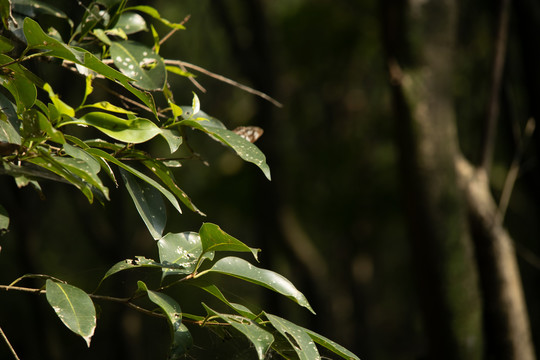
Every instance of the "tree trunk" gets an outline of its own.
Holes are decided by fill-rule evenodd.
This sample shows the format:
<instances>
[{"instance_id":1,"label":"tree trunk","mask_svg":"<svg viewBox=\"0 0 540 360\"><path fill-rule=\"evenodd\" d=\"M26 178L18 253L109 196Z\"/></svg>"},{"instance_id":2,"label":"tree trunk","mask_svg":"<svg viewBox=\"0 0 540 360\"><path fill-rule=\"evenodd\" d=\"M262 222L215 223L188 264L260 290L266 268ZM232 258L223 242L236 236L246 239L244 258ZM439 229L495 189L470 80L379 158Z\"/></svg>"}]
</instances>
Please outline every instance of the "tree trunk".
<instances>
[{"instance_id":1,"label":"tree trunk","mask_svg":"<svg viewBox=\"0 0 540 360\"><path fill-rule=\"evenodd\" d=\"M405 13L403 1L388 1L385 10L387 22L394 16L393 22L386 29L386 39L389 55L389 67L393 88L393 97L400 162L414 263L419 284L425 331L428 338L430 359L481 359L483 351L482 320L482 309L472 244L468 226L465 200L458 186L454 163L459 152L457 138L451 89L452 59L455 22L455 0L414 2ZM408 49L403 50L403 28L395 27L395 23L408 25L414 31L416 47L414 51L416 59L407 67L401 68L398 61ZM409 13L410 18L395 19Z\"/></svg>"}]
</instances>

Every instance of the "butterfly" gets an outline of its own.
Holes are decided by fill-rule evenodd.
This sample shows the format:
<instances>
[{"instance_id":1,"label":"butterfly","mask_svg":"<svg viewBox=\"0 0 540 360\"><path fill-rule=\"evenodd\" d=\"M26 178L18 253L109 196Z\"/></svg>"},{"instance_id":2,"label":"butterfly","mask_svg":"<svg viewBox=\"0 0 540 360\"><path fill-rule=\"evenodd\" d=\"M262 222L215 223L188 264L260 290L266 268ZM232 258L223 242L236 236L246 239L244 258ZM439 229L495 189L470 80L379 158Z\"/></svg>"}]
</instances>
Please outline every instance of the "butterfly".
<instances>
[{"instance_id":1,"label":"butterfly","mask_svg":"<svg viewBox=\"0 0 540 360\"><path fill-rule=\"evenodd\" d=\"M248 141L252 143L253 143L259 139L262 135L264 131L262 128L255 126L241 126L237 127L233 130L232 131L238 135L239 135Z\"/></svg>"}]
</instances>

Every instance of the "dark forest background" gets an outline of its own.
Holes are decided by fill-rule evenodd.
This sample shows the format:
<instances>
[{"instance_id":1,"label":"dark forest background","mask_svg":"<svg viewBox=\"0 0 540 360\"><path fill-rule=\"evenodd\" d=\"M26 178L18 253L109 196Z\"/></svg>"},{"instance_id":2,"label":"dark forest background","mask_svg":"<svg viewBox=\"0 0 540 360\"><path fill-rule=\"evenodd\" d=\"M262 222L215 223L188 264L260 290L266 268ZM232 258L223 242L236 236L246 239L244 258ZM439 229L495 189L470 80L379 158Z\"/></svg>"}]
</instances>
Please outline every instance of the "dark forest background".
<instances>
[{"instance_id":1,"label":"dark forest background","mask_svg":"<svg viewBox=\"0 0 540 360\"><path fill-rule=\"evenodd\" d=\"M529 118L540 119L540 2L532 0L498 1L441 1L440 9L427 9L432 1L320 0L148 1L168 19L178 21L191 14L186 30L175 34L162 48L162 56L190 62L269 94L283 104L282 108L202 74L196 78L208 91L202 94L185 78L169 76L178 103L189 104L195 90L205 111L229 126L258 125L266 131L256 144L264 151L273 174L271 183L255 168L221 146L195 133L189 135L192 146L210 163L209 167L197 160L189 161L175 173L180 185L209 217L186 213L170 226L171 231L198 230L202 221L212 221L248 245L262 248L262 265L285 275L309 298L317 317L268 293L232 281L229 294L262 303L271 310L331 338L366 360L442 358L464 359L483 358L476 350L444 354L448 348L460 348L469 340L488 357L506 359L526 359L494 350L506 335L494 334L490 318L494 295L489 291L478 246L474 216L467 216L452 199L461 197L455 170L445 162L456 155L457 147L471 163L485 169L494 201L499 203L512 163L520 167L502 223L511 237L508 255L516 251L533 343L540 350L540 213L539 131L525 132ZM61 184L43 183L45 200L31 189L17 189L11 178L0 178L0 201L11 215L11 231L0 239L0 282L6 283L25 273L48 273L90 290L113 263L137 255L154 256L154 246L126 191L113 190L108 206L90 205L77 190ZM112 304L105 304L91 349L64 328L42 299L33 295L2 293L1 305L5 310L1 322L22 359L159 359L159 343L165 352L169 335L165 324ZM64 94L64 101L77 101L84 80L59 72L54 88ZM437 113L456 130L441 131L416 123L425 105L430 122L441 125ZM226 345L207 334L207 343L197 343L194 358L205 358L206 353ZM446 182L455 188L449 204L431 201ZM446 235L473 224L467 242L450 243ZM425 86L411 95L406 81L427 70L436 75L418 78ZM74 1L57 1L54 5L76 15L83 11ZM432 161L422 161L423 140L436 149ZM476 291L450 290L452 300L443 300L449 286L459 283ZM468 340L450 340L467 331L484 333ZM459 323L469 310L481 324ZM432 37L444 32L452 35L448 44ZM493 149L492 161L482 162L485 147ZM7 349L0 345L0 358L9 358ZM241 352L243 344L231 342L230 347ZM461 246L456 259L445 257ZM503 64L497 63L497 50L502 51ZM441 112L431 111L443 103ZM125 286L133 287L126 275ZM452 271L470 261L462 270ZM447 262L451 271L442 269Z\"/></svg>"}]
</instances>

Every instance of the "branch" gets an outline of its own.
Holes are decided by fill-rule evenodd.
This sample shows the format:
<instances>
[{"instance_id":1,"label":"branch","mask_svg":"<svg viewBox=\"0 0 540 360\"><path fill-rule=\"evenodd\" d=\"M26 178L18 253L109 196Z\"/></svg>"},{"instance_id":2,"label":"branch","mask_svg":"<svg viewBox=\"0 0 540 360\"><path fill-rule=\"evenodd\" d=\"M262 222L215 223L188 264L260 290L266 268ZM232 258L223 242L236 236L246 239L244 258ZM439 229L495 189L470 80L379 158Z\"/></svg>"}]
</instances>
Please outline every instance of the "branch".
<instances>
[{"instance_id":1,"label":"branch","mask_svg":"<svg viewBox=\"0 0 540 360\"><path fill-rule=\"evenodd\" d=\"M20 360L20 359L12 346L4 332L0 326L0 334L8 346L8 347L13 355L15 359Z\"/></svg>"},{"instance_id":2,"label":"branch","mask_svg":"<svg viewBox=\"0 0 540 360\"><path fill-rule=\"evenodd\" d=\"M479 167L483 169L489 174L492 163L495 142L497 121L499 114L499 102L503 72L504 68L508 34L510 6L510 0L502 0L499 15L496 41L495 46L495 56L493 60L492 81L490 97L484 127L484 133L482 141L481 155Z\"/></svg>"}]
</instances>

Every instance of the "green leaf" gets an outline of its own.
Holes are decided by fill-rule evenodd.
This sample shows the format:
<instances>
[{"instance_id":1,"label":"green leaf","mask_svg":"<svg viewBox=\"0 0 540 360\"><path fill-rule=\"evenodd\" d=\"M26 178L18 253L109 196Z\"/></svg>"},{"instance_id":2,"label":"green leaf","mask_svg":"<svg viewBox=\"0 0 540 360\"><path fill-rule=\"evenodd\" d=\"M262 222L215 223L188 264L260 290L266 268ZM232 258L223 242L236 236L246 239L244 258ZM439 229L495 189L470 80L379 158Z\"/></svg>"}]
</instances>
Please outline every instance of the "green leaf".
<instances>
[{"instance_id":1,"label":"green leaf","mask_svg":"<svg viewBox=\"0 0 540 360\"><path fill-rule=\"evenodd\" d=\"M18 64L13 64L2 67L0 74L0 85L5 87L13 96L17 104L18 110L20 113L24 109L32 107L36 100L37 94L37 90L35 85L31 80L26 77L28 71ZM0 54L0 65L8 64L13 62L13 59L6 55Z\"/></svg>"},{"instance_id":2,"label":"green leaf","mask_svg":"<svg viewBox=\"0 0 540 360\"><path fill-rule=\"evenodd\" d=\"M216 316L223 320L247 337L253 344L257 353L259 359L261 360L265 359L266 354L274 341L274 338L272 334L261 327L253 320L242 316L219 313L210 308L206 304L202 303L209 316Z\"/></svg>"},{"instance_id":3,"label":"green leaf","mask_svg":"<svg viewBox=\"0 0 540 360\"><path fill-rule=\"evenodd\" d=\"M170 153L172 154L178 150L183 141L183 139L179 133L178 130L174 129L162 129L160 135L166 140L168 144L170 149Z\"/></svg>"},{"instance_id":4,"label":"green leaf","mask_svg":"<svg viewBox=\"0 0 540 360\"><path fill-rule=\"evenodd\" d=\"M50 140L59 144L63 144L65 143L65 139L62 132L53 127L48 118L40 112L34 109L30 110L34 110L38 113L39 123L40 128L49 136Z\"/></svg>"},{"instance_id":5,"label":"green leaf","mask_svg":"<svg viewBox=\"0 0 540 360\"><path fill-rule=\"evenodd\" d=\"M0 35L0 53L6 53L11 51L14 47L14 46L11 40L5 37ZM2 0L4 1L6 0Z\"/></svg>"},{"instance_id":6,"label":"green leaf","mask_svg":"<svg viewBox=\"0 0 540 360\"><path fill-rule=\"evenodd\" d=\"M131 111L114 105L107 101L101 101L101 102L85 105L81 108L93 107L91 108L96 108L107 111L117 113L134 115L136 113Z\"/></svg>"},{"instance_id":7,"label":"green leaf","mask_svg":"<svg viewBox=\"0 0 540 360\"><path fill-rule=\"evenodd\" d=\"M182 24L178 23L172 23L166 19L162 18L158 11L154 8L149 6L140 5L142 6L138 6L130 7L123 10L126 11L137 11L145 13L160 21L164 24L172 28L177 29L185 29L185 28Z\"/></svg>"},{"instance_id":8,"label":"green leaf","mask_svg":"<svg viewBox=\"0 0 540 360\"><path fill-rule=\"evenodd\" d=\"M239 278L249 282L268 288L285 296L311 311L315 314L309 303L303 294L295 288L295 286L287 279L278 273L268 270L259 268L254 266L245 260L235 257L226 257L217 261L209 270L199 273L199 276L207 272L215 272Z\"/></svg>"},{"instance_id":9,"label":"green leaf","mask_svg":"<svg viewBox=\"0 0 540 360\"><path fill-rule=\"evenodd\" d=\"M265 313L266 316L274 328L284 336L289 342L297 354L300 360L321 360L319 353L315 344L309 335L305 332L303 328L287 320L271 314Z\"/></svg>"},{"instance_id":10,"label":"green leaf","mask_svg":"<svg viewBox=\"0 0 540 360\"><path fill-rule=\"evenodd\" d=\"M29 18L24 19L24 32L29 48L39 50L45 51L47 55L70 61L83 66L100 74L111 80L121 83L124 87L138 98L157 115L155 104L152 96L133 87L130 83L133 80L118 71L105 64L95 56L89 52L81 48L72 47L46 34L41 28L37 22Z\"/></svg>"},{"instance_id":11,"label":"green leaf","mask_svg":"<svg viewBox=\"0 0 540 360\"><path fill-rule=\"evenodd\" d=\"M179 359L182 355L186 353L191 346L193 342L191 334L182 322L182 312L179 304L168 295L155 291L149 290L144 282L138 280L138 286L139 290L147 293L149 300L158 306L167 318L170 327L172 338L169 359Z\"/></svg>"},{"instance_id":12,"label":"green leaf","mask_svg":"<svg viewBox=\"0 0 540 360\"><path fill-rule=\"evenodd\" d=\"M302 328L304 332L308 334L316 343L324 347L345 359L350 360L360 360L360 358L355 355L351 352L342 346L321 335L314 332L306 328Z\"/></svg>"},{"instance_id":13,"label":"green leaf","mask_svg":"<svg viewBox=\"0 0 540 360\"><path fill-rule=\"evenodd\" d=\"M9 226L10 218L9 220L9 215L6 209L1 205L0 206L0 233L1 233L7 230Z\"/></svg>"},{"instance_id":14,"label":"green leaf","mask_svg":"<svg viewBox=\"0 0 540 360\"><path fill-rule=\"evenodd\" d=\"M114 139L128 143L141 143L149 140L161 133L161 129L154 123L148 119L140 118L136 118L131 120L127 120L104 112L90 112L79 118L72 118L61 123L60 126L72 124L95 127L107 135Z\"/></svg>"},{"instance_id":15,"label":"green leaf","mask_svg":"<svg viewBox=\"0 0 540 360\"><path fill-rule=\"evenodd\" d=\"M9 24L8 22L11 16L11 1L9 0L0 0L0 15L3 25L5 29L9 29Z\"/></svg>"},{"instance_id":16,"label":"green leaf","mask_svg":"<svg viewBox=\"0 0 540 360\"><path fill-rule=\"evenodd\" d=\"M144 45L131 41L124 41L120 42L113 42L110 48L111 58L118 69L124 74L135 80L134 85L145 90L162 90L165 85L166 79L166 70L162 58L158 55L150 48Z\"/></svg>"},{"instance_id":17,"label":"green leaf","mask_svg":"<svg viewBox=\"0 0 540 360\"><path fill-rule=\"evenodd\" d=\"M138 255L135 259L127 259L119 262L112 266L106 273L101 280L100 284L107 278L119 272L136 268L141 268L168 269L172 269L174 270L181 269L181 265L169 263L166 264L157 262L151 259L146 258Z\"/></svg>"},{"instance_id":18,"label":"green leaf","mask_svg":"<svg viewBox=\"0 0 540 360\"><path fill-rule=\"evenodd\" d=\"M166 70L177 75L179 75L185 77L195 77L197 76L177 66L166 66Z\"/></svg>"},{"instance_id":19,"label":"green leaf","mask_svg":"<svg viewBox=\"0 0 540 360\"><path fill-rule=\"evenodd\" d=\"M50 98L52 102L61 115L66 115L71 117L75 116L75 112L73 108L61 100L60 99L58 95L54 93L54 92L50 85L46 83L43 87L45 91L47 91Z\"/></svg>"},{"instance_id":20,"label":"green leaf","mask_svg":"<svg viewBox=\"0 0 540 360\"><path fill-rule=\"evenodd\" d=\"M160 161L149 159L143 161L143 164L159 178L177 198L191 210L203 216L205 216L193 203L186 193L176 184L176 180L172 171Z\"/></svg>"},{"instance_id":21,"label":"green leaf","mask_svg":"<svg viewBox=\"0 0 540 360\"><path fill-rule=\"evenodd\" d=\"M119 18L117 24L116 22L115 28L119 28L123 30L125 34L131 34L136 33L142 31L146 31L148 30L146 22L142 16L135 12L131 12L127 11L122 13Z\"/></svg>"},{"instance_id":22,"label":"green leaf","mask_svg":"<svg viewBox=\"0 0 540 360\"><path fill-rule=\"evenodd\" d=\"M216 285L199 278L200 279L191 279L188 284L198 287L203 290L211 294L223 302L234 310L241 315L248 318L253 319L257 317L250 309L241 304L231 302L227 300L223 294Z\"/></svg>"},{"instance_id":23,"label":"green leaf","mask_svg":"<svg viewBox=\"0 0 540 360\"><path fill-rule=\"evenodd\" d=\"M133 168L125 164L104 151L99 149L92 148L87 150L92 155L100 157L109 162L111 162L124 169L141 179L145 181L160 191L171 203L179 213L182 213L180 206L177 200L171 192L166 189L161 185L154 180Z\"/></svg>"},{"instance_id":24,"label":"green leaf","mask_svg":"<svg viewBox=\"0 0 540 360\"><path fill-rule=\"evenodd\" d=\"M172 264L176 265L176 268L163 268L163 276L181 274L192 274L196 269L197 261L202 253L202 246L199 234L192 232L184 232L182 233L168 233L158 241L158 247L160 262L163 264Z\"/></svg>"},{"instance_id":25,"label":"green leaf","mask_svg":"<svg viewBox=\"0 0 540 360\"><path fill-rule=\"evenodd\" d=\"M34 18L41 14L48 15L63 19L68 22L71 27L73 27L73 23L69 17L62 11L57 8L52 6L48 3L40 1L34 0L16 0L13 4L13 9L18 13L22 14L26 17Z\"/></svg>"},{"instance_id":26,"label":"green leaf","mask_svg":"<svg viewBox=\"0 0 540 360\"><path fill-rule=\"evenodd\" d=\"M207 252L223 251L246 252L251 252L257 261L258 260L257 256L260 249L251 248L235 238L224 232L218 225L210 223L203 223L199 231L200 236L203 248L203 254Z\"/></svg>"},{"instance_id":27,"label":"green leaf","mask_svg":"<svg viewBox=\"0 0 540 360\"><path fill-rule=\"evenodd\" d=\"M267 164L265 155L255 145L233 132L216 126L210 119L199 118L195 120L182 120L178 124L192 127L207 133L224 144L230 147L244 160L252 163L258 166L269 180L271 179L270 170Z\"/></svg>"},{"instance_id":28,"label":"green leaf","mask_svg":"<svg viewBox=\"0 0 540 360\"><path fill-rule=\"evenodd\" d=\"M66 154L76 159L79 159L85 162L88 166L91 173L95 174L99 173L101 167L99 161L95 157L91 155L80 147L73 146L67 143L64 143L63 147ZM81 146L80 144L79 142L79 146ZM84 148L88 148L87 146ZM84 147L84 143L83 144Z\"/></svg>"},{"instance_id":29,"label":"green leaf","mask_svg":"<svg viewBox=\"0 0 540 360\"><path fill-rule=\"evenodd\" d=\"M84 160L76 158L60 157L54 157L54 159L66 169L81 179L86 183L90 185L94 188L99 190L103 195L105 199L109 200L109 192L107 187L103 185L102 181L94 170L96 170Z\"/></svg>"},{"instance_id":30,"label":"green leaf","mask_svg":"<svg viewBox=\"0 0 540 360\"><path fill-rule=\"evenodd\" d=\"M96 314L94 305L90 297L82 290L72 285L55 282L50 279L46 281L46 296L47 300L65 326L78 335L82 337L86 342L89 348L90 342L96 327Z\"/></svg>"},{"instance_id":31,"label":"green leaf","mask_svg":"<svg viewBox=\"0 0 540 360\"><path fill-rule=\"evenodd\" d=\"M0 94L0 106L5 117L0 118L0 140L9 144L21 145L21 137L19 133L20 121L17 116L15 105L8 100L3 94Z\"/></svg>"},{"instance_id":32,"label":"green leaf","mask_svg":"<svg viewBox=\"0 0 540 360\"><path fill-rule=\"evenodd\" d=\"M140 215L153 238L157 240L161 238L166 224L167 216L163 199L160 193L157 189L145 182L142 182L125 170L121 169L120 170L121 175L126 185L126 187Z\"/></svg>"}]
</instances>

